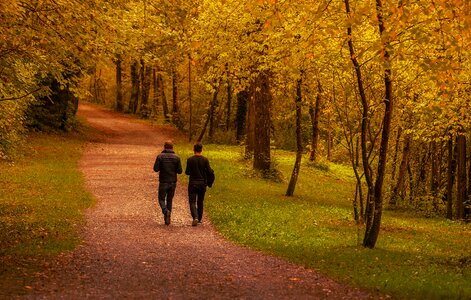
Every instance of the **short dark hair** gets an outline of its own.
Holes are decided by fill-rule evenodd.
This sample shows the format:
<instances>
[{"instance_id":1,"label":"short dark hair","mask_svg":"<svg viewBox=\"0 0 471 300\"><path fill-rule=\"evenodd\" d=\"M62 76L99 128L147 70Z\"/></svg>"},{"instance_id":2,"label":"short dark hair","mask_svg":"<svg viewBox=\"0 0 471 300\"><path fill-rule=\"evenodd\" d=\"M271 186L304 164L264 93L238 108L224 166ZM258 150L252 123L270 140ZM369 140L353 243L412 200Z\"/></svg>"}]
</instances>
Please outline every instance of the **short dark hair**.
<instances>
[{"instance_id":1,"label":"short dark hair","mask_svg":"<svg viewBox=\"0 0 471 300\"><path fill-rule=\"evenodd\" d=\"M195 152L199 153L202 152L203 146L202 144L198 142L199 143L195 143L193 148L194 152Z\"/></svg>"},{"instance_id":2,"label":"short dark hair","mask_svg":"<svg viewBox=\"0 0 471 300\"><path fill-rule=\"evenodd\" d=\"M173 149L173 143L170 141L166 141L164 144L164 149Z\"/></svg>"}]
</instances>

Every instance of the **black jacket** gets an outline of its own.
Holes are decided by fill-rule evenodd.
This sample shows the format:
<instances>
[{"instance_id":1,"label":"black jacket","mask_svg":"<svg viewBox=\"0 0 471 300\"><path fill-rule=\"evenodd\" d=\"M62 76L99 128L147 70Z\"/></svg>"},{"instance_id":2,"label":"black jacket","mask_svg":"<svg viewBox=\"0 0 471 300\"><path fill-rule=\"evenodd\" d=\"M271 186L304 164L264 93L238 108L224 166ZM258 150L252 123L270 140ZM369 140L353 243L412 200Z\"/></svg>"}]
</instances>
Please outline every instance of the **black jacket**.
<instances>
[{"instance_id":1,"label":"black jacket","mask_svg":"<svg viewBox=\"0 0 471 300\"><path fill-rule=\"evenodd\" d=\"M182 174L182 167L180 159L173 150L165 149L157 157L154 166L154 171L159 173L159 182L166 183L177 183L177 174Z\"/></svg>"},{"instance_id":2,"label":"black jacket","mask_svg":"<svg viewBox=\"0 0 471 300\"><path fill-rule=\"evenodd\" d=\"M189 158L188 158L186 167L185 174L190 176L189 180L189 184L207 184L206 172L213 172L211 168L208 160L206 157L199 155L195 155Z\"/></svg>"}]
</instances>

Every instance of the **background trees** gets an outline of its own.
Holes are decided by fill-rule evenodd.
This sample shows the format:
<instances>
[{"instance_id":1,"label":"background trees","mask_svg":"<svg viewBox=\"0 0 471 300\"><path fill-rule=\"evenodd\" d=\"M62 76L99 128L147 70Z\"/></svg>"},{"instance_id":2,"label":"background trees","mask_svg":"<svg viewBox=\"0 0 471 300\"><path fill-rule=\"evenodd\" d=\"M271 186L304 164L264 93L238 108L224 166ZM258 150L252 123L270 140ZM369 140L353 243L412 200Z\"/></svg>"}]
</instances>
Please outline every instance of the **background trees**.
<instances>
[{"instance_id":1,"label":"background trees","mask_svg":"<svg viewBox=\"0 0 471 300\"><path fill-rule=\"evenodd\" d=\"M294 193L296 173L301 167L302 152L308 152L315 168L328 160L351 164L357 181L353 210L358 223L366 222L365 246L374 247L380 224L382 207L413 209L427 215L438 214L457 219L467 218L471 185L470 142L470 4L465 0L403 1L399 2L363 0L321 1L313 5L312 1L238 0L213 1L205 0L181 1L119 0L105 2L92 0L68 3L57 1L13 1L0 5L2 17L0 55L0 116L0 152L4 157L19 140L25 125L56 118L57 122L47 122L65 130L73 114L78 96L147 118L163 119L186 131L190 140L245 144L245 158L253 158L253 166L267 174L274 174L270 150L274 147L298 151L298 156L288 194ZM62 103L51 116L42 112L53 103ZM81 85L75 84L80 74Z\"/></svg>"},{"instance_id":2,"label":"background trees","mask_svg":"<svg viewBox=\"0 0 471 300\"><path fill-rule=\"evenodd\" d=\"M0 116L0 156L4 157L11 153L19 140L26 125L40 127L44 124L65 129L70 125L68 115L74 114L76 103L72 91L76 89L77 77L87 70L90 61L94 59L97 44L92 42L98 37L101 26L96 19L96 5L91 1L76 2L72 5L67 1L10 1L0 4L0 13L1 17L0 28Z\"/></svg>"}]
</instances>

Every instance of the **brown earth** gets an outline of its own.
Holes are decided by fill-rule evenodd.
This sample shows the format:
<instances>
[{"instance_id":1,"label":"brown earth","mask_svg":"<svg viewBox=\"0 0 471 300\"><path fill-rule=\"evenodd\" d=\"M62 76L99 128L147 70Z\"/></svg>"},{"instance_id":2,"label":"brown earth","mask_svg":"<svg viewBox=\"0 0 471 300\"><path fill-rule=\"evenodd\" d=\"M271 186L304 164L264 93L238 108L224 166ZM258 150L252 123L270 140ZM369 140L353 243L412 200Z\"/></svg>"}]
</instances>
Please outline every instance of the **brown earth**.
<instances>
[{"instance_id":1,"label":"brown earth","mask_svg":"<svg viewBox=\"0 0 471 300\"><path fill-rule=\"evenodd\" d=\"M356 299L373 298L370 294L335 282L316 272L287 262L282 259L270 256L235 245L221 237L205 217L203 225L192 227L184 183L179 183L175 199L171 226L165 226L156 198L157 176L152 169L156 155L161 151L163 142L178 133L169 127L145 125L123 115L103 110L87 104L81 104L79 112L91 125L102 133L104 138L89 144L79 165L85 176L87 186L97 199L97 204L86 212L87 221L82 233L84 241L74 252L62 255L46 267L26 298L39 299L113 299L117 298L178 299Z\"/></svg>"}]
</instances>

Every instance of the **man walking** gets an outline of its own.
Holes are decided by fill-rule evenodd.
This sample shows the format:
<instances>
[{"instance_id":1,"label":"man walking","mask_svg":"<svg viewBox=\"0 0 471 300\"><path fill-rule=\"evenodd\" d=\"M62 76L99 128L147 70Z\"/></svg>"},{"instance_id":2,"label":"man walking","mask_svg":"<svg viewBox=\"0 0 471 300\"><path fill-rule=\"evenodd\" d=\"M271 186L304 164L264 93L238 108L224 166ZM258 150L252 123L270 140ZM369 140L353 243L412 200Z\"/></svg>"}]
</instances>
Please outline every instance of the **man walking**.
<instances>
[{"instance_id":1,"label":"man walking","mask_svg":"<svg viewBox=\"0 0 471 300\"><path fill-rule=\"evenodd\" d=\"M177 179L177 174L182 174L182 167L180 159L173 150L173 142L167 141L164 145L164 149L157 157L153 168L155 172L159 172L159 177L158 200L164 216L164 221L166 225L169 225L171 220L172 203L176 187Z\"/></svg>"},{"instance_id":2,"label":"man walking","mask_svg":"<svg viewBox=\"0 0 471 300\"><path fill-rule=\"evenodd\" d=\"M188 158L186 167L185 174L190 176L188 188L190 211L193 219L192 226L196 226L197 224L202 222L203 212L203 204L207 183L208 185L207 177L207 173L214 173L210 166L209 161L206 157L202 156L202 151L203 147L201 143L196 143L194 146L194 156Z\"/></svg>"}]
</instances>

